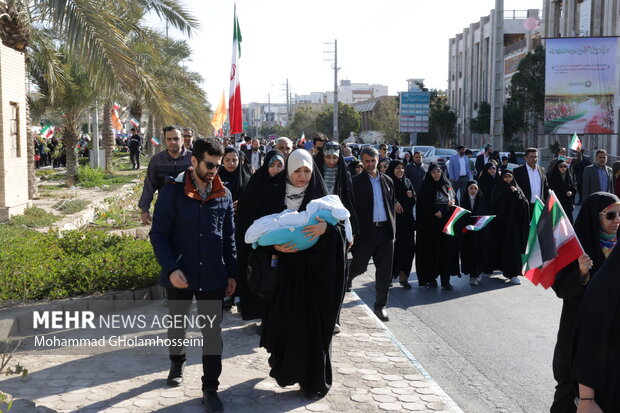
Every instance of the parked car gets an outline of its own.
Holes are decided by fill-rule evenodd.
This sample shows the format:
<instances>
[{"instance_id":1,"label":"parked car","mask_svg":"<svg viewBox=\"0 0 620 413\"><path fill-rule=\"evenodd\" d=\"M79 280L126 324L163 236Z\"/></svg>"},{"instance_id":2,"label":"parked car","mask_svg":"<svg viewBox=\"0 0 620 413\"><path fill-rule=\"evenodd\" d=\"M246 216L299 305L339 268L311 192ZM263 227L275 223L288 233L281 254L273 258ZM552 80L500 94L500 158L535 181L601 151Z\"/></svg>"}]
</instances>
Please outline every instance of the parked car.
<instances>
[{"instance_id":1,"label":"parked car","mask_svg":"<svg viewBox=\"0 0 620 413\"><path fill-rule=\"evenodd\" d=\"M446 167L446 163L453 155L457 154L457 151L453 149L443 148L433 148L426 152L423 156L423 163L427 164L434 163L438 164L444 171Z\"/></svg>"},{"instance_id":2,"label":"parked car","mask_svg":"<svg viewBox=\"0 0 620 413\"><path fill-rule=\"evenodd\" d=\"M525 163L525 152L515 152L515 153L517 160L517 164L522 165L526 164ZM505 156L509 158L509 152L500 152L500 163L502 157Z\"/></svg>"},{"instance_id":3,"label":"parked car","mask_svg":"<svg viewBox=\"0 0 620 413\"><path fill-rule=\"evenodd\" d=\"M399 148L399 157L400 159L404 159L404 155L405 151L410 151L413 155L416 151L421 153L424 157L424 154L434 148L433 146L421 146L417 145L419 146L403 146Z\"/></svg>"}]
</instances>

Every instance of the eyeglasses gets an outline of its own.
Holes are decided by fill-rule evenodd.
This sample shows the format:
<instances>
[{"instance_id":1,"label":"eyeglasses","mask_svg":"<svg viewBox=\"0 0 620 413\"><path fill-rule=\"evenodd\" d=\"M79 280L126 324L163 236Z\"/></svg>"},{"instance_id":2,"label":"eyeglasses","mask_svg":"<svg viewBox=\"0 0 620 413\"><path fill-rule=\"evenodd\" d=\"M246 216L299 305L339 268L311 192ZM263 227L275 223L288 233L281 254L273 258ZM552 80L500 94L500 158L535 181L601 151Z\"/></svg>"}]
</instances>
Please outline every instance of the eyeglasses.
<instances>
[{"instance_id":1,"label":"eyeglasses","mask_svg":"<svg viewBox=\"0 0 620 413\"><path fill-rule=\"evenodd\" d=\"M565 165L559 165L558 168L566 169L568 167Z\"/></svg>"},{"instance_id":2,"label":"eyeglasses","mask_svg":"<svg viewBox=\"0 0 620 413\"><path fill-rule=\"evenodd\" d=\"M608 211L610 212L602 213L601 213L607 220L612 221L617 217L620 217L620 212L612 211Z\"/></svg>"},{"instance_id":3,"label":"eyeglasses","mask_svg":"<svg viewBox=\"0 0 620 413\"><path fill-rule=\"evenodd\" d=\"M205 165L207 169L212 170L210 169L218 168L223 164L219 163L218 164L210 162L203 160L200 162L204 162Z\"/></svg>"},{"instance_id":4,"label":"eyeglasses","mask_svg":"<svg viewBox=\"0 0 620 413\"><path fill-rule=\"evenodd\" d=\"M183 135L183 138L190 138L193 136L191 135Z\"/></svg>"}]
</instances>

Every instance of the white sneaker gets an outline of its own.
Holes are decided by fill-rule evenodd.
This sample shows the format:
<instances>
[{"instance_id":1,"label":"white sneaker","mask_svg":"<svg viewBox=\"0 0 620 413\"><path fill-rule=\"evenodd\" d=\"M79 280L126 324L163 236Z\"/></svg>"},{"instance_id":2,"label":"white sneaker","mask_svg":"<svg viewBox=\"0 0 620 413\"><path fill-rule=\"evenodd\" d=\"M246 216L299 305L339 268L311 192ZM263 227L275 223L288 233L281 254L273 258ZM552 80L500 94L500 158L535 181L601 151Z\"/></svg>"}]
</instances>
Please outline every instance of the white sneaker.
<instances>
[{"instance_id":1,"label":"white sneaker","mask_svg":"<svg viewBox=\"0 0 620 413\"><path fill-rule=\"evenodd\" d=\"M520 285L521 283L520 279L516 276L514 276L510 278L510 282L515 285Z\"/></svg>"},{"instance_id":2,"label":"white sneaker","mask_svg":"<svg viewBox=\"0 0 620 413\"><path fill-rule=\"evenodd\" d=\"M479 284L479 282L478 277L471 277L470 280L470 285L473 286L478 286Z\"/></svg>"},{"instance_id":3,"label":"white sneaker","mask_svg":"<svg viewBox=\"0 0 620 413\"><path fill-rule=\"evenodd\" d=\"M340 325L336 323L335 326L333 335L334 334L339 334L341 331L341 327Z\"/></svg>"}]
</instances>

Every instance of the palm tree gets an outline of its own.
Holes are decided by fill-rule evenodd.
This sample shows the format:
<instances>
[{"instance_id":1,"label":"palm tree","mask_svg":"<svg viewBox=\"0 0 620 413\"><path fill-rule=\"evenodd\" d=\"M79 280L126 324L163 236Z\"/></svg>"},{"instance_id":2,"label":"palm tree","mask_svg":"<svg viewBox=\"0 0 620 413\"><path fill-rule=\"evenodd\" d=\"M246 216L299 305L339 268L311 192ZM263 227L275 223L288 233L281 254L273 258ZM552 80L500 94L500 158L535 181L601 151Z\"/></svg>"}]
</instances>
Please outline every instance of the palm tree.
<instances>
[{"instance_id":1,"label":"palm tree","mask_svg":"<svg viewBox=\"0 0 620 413\"><path fill-rule=\"evenodd\" d=\"M111 95L119 86L142 82L146 85L145 90L153 95L153 99L163 98L162 94L142 71L136 68L130 58L130 52L126 43L126 33L139 30L134 21L126 18L127 14L118 11L131 10L138 7L148 12L153 12L173 26L189 34L198 27L198 21L176 0L116 0L112 2L104 2L92 0L6 0L0 2L0 39L4 45L27 54L35 31L42 37L46 33L53 34L52 38L59 40L90 77L92 85L105 95ZM28 123L28 175L29 197L35 197L34 150L30 125ZM159 112L170 114L172 109L165 102L157 108ZM56 93L50 89L50 95Z\"/></svg>"}]
</instances>

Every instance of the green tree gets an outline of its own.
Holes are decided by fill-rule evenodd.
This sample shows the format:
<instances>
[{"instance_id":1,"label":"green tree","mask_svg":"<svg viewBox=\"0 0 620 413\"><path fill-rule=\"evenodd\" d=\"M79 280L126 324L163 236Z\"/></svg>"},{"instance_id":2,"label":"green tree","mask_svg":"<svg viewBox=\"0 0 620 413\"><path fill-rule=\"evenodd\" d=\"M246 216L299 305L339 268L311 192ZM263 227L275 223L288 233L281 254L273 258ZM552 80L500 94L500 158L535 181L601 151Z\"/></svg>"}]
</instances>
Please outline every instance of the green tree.
<instances>
[{"instance_id":1,"label":"green tree","mask_svg":"<svg viewBox=\"0 0 620 413\"><path fill-rule=\"evenodd\" d=\"M302 132L308 137L312 137L318 132L316 124L317 118L320 112L320 111L308 106L302 106L297 108L294 114L293 119L290 125L291 135L295 137L297 136L301 136Z\"/></svg>"},{"instance_id":2,"label":"green tree","mask_svg":"<svg viewBox=\"0 0 620 413\"><path fill-rule=\"evenodd\" d=\"M278 137L283 136L290 136L290 129L286 127L279 125L275 125L269 126L265 125L258 128L258 134L266 139L271 135L277 135Z\"/></svg>"},{"instance_id":3,"label":"green tree","mask_svg":"<svg viewBox=\"0 0 620 413\"><path fill-rule=\"evenodd\" d=\"M491 105L487 102L484 101L479 103L477 114L475 118L470 119L470 131L473 133L482 134L486 134L490 133L490 131Z\"/></svg>"},{"instance_id":4,"label":"green tree","mask_svg":"<svg viewBox=\"0 0 620 413\"><path fill-rule=\"evenodd\" d=\"M524 57L519 64L516 72L511 79L509 90L509 98L507 104L509 111L504 116L505 120L509 115L509 131L511 135L517 131L526 131L539 132L539 126L543 119L544 113L545 87L545 52L543 47L539 45L531 52ZM506 127L506 119L504 123Z\"/></svg>"},{"instance_id":5,"label":"green tree","mask_svg":"<svg viewBox=\"0 0 620 413\"><path fill-rule=\"evenodd\" d=\"M369 129L372 130L382 132L386 140L392 142L401 140L401 135L399 131L399 101L398 97L388 97L377 102L369 117Z\"/></svg>"},{"instance_id":6,"label":"green tree","mask_svg":"<svg viewBox=\"0 0 620 413\"><path fill-rule=\"evenodd\" d=\"M359 113L354 110L353 106L339 102L338 105L338 124L339 134L338 141L342 141L350 136L350 132L358 133L360 128L361 119ZM323 110L317 117L316 122L316 129L319 131L324 133L328 136L330 136L333 130L333 106L331 105Z\"/></svg>"},{"instance_id":7,"label":"green tree","mask_svg":"<svg viewBox=\"0 0 620 413\"><path fill-rule=\"evenodd\" d=\"M437 90L431 90L429 126L429 131L430 143L434 144L439 143L440 146L445 147L454 136L455 126L456 126L457 116L453 109L447 104L447 96L445 92Z\"/></svg>"}]
</instances>

